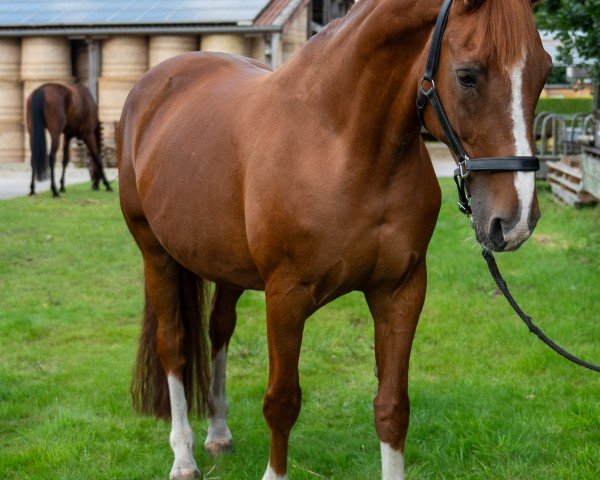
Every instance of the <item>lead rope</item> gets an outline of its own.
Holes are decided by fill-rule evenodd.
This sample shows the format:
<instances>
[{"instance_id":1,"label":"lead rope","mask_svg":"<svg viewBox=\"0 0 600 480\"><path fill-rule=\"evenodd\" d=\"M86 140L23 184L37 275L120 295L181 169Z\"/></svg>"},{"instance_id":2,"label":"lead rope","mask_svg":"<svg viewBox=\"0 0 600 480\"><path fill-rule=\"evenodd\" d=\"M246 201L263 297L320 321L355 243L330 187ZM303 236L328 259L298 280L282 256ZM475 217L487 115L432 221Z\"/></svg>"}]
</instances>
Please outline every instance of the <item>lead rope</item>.
<instances>
[{"instance_id":1,"label":"lead rope","mask_svg":"<svg viewBox=\"0 0 600 480\"><path fill-rule=\"evenodd\" d=\"M565 350L550 339L534 324L532 318L525 314L518 304L512 296L505 281L502 276L499 270L494 257L490 251L483 249L482 254L487 263L490 272L496 284L511 306L527 326L532 334L533 332L537 337L554 351L568 360L578 365L596 372L600 372L600 366L585 361L576 357Z\"/></svg>"}]
</instances>

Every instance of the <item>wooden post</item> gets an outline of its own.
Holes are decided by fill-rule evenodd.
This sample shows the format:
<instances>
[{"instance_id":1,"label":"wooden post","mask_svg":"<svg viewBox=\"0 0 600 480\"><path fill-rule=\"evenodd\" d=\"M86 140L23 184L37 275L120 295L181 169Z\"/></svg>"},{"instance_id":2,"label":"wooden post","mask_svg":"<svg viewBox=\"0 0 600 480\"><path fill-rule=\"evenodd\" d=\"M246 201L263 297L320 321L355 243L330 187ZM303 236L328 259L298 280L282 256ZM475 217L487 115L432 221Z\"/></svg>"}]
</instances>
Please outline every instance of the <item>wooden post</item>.
<instances>
[{"instance_id":1,"label":"wooden post","mask_svg":"<svg viewBox=\"0 0 600 480\"><path fill-rule=\"evenodd\" d=\"M275 69L281 65L282 61L282 42L281 33L277 32L272 34L270 40L269 58L268 58L270 66Z\"/></svg>"},{"instance_id":2,"label":"wooden post","mask_svg":"<svg viewBox=\"0 0 600 480\"><path fill-rule=\"evenodd\" d=\"M100 48L99 41L96 39L87 38L86 40L88 52L88 87L95 102L98 103L98 79L100 71Z\"/></svg>"}]
</instances>

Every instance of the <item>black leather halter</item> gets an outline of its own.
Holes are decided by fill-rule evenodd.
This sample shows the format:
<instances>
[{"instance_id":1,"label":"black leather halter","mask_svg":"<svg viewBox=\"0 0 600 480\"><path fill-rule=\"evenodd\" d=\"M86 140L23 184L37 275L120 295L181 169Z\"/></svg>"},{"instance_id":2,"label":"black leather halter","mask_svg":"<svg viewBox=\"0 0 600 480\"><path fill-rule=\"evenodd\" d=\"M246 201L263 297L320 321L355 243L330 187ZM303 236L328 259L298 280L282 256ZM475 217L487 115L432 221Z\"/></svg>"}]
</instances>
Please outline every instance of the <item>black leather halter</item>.
<instances>
[{"instance_id":1,"label":"black leather halter","mask_svg":"<svg viewBox=\"0 0 600 480\"><path fill-rule=\"evenodd\" d=\"M520 156L496 157L472 159L468 157L458 137L454 132L444 111L436 91L434 79L438 67L443 33L445 29L449 14L452 0L444 0L435 27L425 72L421 80L417 102L418 113L422 124L426 129L424 112L428 102L432 105L453 153L457 157L458 167L453 174L458 188L460 211L467 215L471 215L470 197L465 178L472 172L501 172L534 171L539 170L539 159L534 156ZM498 287L512 307L531 331L547 345L560 355L577 364L596 372L600 372L600 366L585 361L569 353L550 339L534 324L532 319L522 310L512 296L498 268L491 251L484 249L482 253L488 265L490 272Z\"/></svg>"},{"instance_id":2,"label":"black leather halter","mask_svg":"<svg viewBox=\"0 0 600 480\"><path fill-rule=\"evenodd\" d=\"M460 140L454 131L444 111L436 89L434 78L438 68L442 41L453 0L444 0L436 22L426 66L425 71L420 83L417 101L418 112L422 125L426 128L424 113L428 103L431 103L438 120L447 139L450 148L456 157L458 166L454 173L454 178L458 189L459 201L458 205L461 212L467 215L471 215L470 196L465 180L470 172L506 172L529 171L533 172L539 170L539 159L534 156L517 156L495 157L471 159L465 151Z\"/></svg>"}]
</instances>

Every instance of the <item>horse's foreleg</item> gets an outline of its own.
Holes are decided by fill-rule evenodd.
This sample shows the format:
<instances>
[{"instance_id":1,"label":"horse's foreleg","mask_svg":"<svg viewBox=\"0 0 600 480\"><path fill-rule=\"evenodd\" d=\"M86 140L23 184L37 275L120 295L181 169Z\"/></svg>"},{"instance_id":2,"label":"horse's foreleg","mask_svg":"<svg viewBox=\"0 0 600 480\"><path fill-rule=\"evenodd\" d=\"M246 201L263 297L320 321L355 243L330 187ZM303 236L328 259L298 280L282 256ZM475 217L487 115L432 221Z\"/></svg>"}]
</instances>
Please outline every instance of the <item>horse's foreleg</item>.
<instances>
[{"instance_id":1,"label":"horse's foreleg","mask_svg":"<svg viewBox=\"0 0 600 480\"><path fill-rule=\"evenodd\" d=\"M96 168L96 173L102 181L107 191L112 191L110 184L106 177L100 157L100 152L96 142L96 138L94 134L91 134L83 136L83 140L87 147L91 158ZM97 179L95 179L93 184L97 185Z\"/></svg>"},{"instance_id":2,"label":"horse's foreleg","mask_svg":"<svg viewBox=\"0 0 600 480\"><path fill-rule=\"evenodd\" d=\"M372 291L366 292L366 296L375 324L375 343L377 371L379 382L378 391L374 401L376 431L381 444L382 466L382 480L404 480L404 447L409 421L408 373L410 352L415 331L424 300L426 287L426 269L424 260L415 266L409 276L400 287L389 285L381 286Z\"/></svg>"},{"instance_id":3,"label":"horse's foreleg","mask_svg":"<svg viewBox=\"0 0 600 480\"><path fill-rule=\"evenodd\" d=\"M158 328L156 338L156 349L164 371L167 376L171 413L172 427L170 437L170 443L175 457L170 476L170 480L190 480L200 478L200 474L193 456L194 444L194 435L188 420L188 408L183 381L183 373L185 362L183 347L184 334L182 325L179 319L180 309L180 292L181 286L179 266L168 254L162 252L146 255L144 259L146 288L149 299L158 318Z\"/></svg>"},{"instance_id":4,"label":"horse's foreleg","mask_svg":"<svg viewBox=\"0 0 600 480\"><path fill-rule=\"evenodd\" d=\"M62 172L60 183L60 192L66 192L65 185L65 174L66 168L69 162L70 151L69 146L71 138L65 134L64 139L63 149Z\"/></svg>"},{"instance_id":5,"label":"horse's foreleg","mask_svg":"<svg viewBox=\"0 0 600 480\"><path fill-rule=\"evenodd\" d=\"M266 421L270 429L270 449L269 464L262 480L287 480L287 462L288 444L290 432L298 417L301 406L301 392L299 381L298 365L304 324L310 312L311 298L308 289L278 287L274 289L266 288L267 318L267 332L269 352L269 373L268 388L265 396L263 410Z\"/></svg>"},{"instance_id":6,"label":"horse's foreleg","mask_svg":"<svg viewBox=\"0 0 600 480\"><path fill-rule=\"evenodd\" d=\"M51 185L51 189L54 197L60 197L58 190L55 183L55 171L56 155L59 145L60 138L60 134L55 134L51 132L51 146L50 151L49 158Z\"/></svg>"},{"instance_id":7,"label":"horse's foreleg","mask_svg":"<svg viewBox=\"0 0 600 480\"><path fill-rule=\"evenodd\" d=\"M210 389L207 403L208 423L208 432L205 443L205 450L209 455L214 456L229 452L233 447L232 435L227 424L227 416L228 406L226 394L226 374L227 352L230 339L234 331L236 323L236 304L243 291L238 289L217 285L214 296L210 319L210 338L212 346L212 372Z\"/></svg>"}]
</instances>

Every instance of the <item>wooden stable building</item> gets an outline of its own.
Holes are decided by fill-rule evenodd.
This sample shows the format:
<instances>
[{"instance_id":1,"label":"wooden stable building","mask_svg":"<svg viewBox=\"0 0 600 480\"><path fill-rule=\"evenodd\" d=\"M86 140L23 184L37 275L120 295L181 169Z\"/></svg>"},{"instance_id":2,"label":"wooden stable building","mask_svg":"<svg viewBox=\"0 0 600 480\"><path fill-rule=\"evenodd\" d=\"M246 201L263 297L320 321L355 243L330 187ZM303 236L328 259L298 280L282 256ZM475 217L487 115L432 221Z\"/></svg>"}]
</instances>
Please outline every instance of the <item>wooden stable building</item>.
<instances>
[{"instance_id":1,"label":"wooden stable building","mask_svg":"<svg viewBox=\"0 0 600 480\"><path fill-rule=\"evenodd\" d=\"M353 0L213 0L139 0L135 1L113 0L90 0L82 3L58 0L23 0L19 2L0 1L0 162L29 161L29 140L25 126L24 100L37 87L45 82L86 83L98 102L100 119L103 124L105 141L109 148L128 92L143 73L166 58L190 51L200 50L225 52L248 56L276 67L293 55L311 34L321 29L330 20L346 13Z\"/></svg>"}]
</instances>

